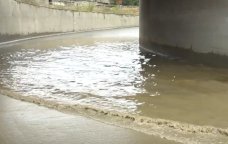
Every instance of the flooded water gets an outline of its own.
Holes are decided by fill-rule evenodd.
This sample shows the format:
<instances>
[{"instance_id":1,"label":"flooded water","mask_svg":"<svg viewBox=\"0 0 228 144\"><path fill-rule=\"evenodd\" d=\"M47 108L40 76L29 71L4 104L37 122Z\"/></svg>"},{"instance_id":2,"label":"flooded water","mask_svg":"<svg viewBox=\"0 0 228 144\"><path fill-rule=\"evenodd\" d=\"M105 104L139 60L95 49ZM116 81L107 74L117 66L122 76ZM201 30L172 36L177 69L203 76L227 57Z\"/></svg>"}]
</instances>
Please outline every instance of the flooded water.
<instances>
[{"instance_id":1,"label":"flooded water","mask_svg":"<svg viewBox=\"0 0 228 144\"><path fill-rule=\"evenodd\" d=\"M44 105L48 104L48 107L56 108L58 103L66 108L77 111L81 111L84 109L86 114L94 118L137 130L150 134L156 135L179 142L186 143L228 143L228 69L208 67L201 64L192 64L184 60L174 60L160 57L155 55L145 56L139 53L138 28L131 28L127 29L102 31L90 33L91 32L77 34L32 40L0 47L0 79L1 93L25 100L30 101Z\"/></svg>"}]
</instances>

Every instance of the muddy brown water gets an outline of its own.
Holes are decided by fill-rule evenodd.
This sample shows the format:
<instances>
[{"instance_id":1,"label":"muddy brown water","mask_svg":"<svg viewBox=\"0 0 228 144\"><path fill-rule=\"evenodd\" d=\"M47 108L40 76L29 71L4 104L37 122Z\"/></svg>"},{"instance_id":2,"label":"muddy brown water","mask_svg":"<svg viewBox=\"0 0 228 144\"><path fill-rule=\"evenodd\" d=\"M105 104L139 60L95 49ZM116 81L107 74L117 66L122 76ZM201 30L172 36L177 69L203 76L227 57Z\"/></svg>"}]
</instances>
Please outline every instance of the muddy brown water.
<instances>
[{"instance_id":1,"label":"muddy brown water","mask_svg":"<svg viewBox=\"0 0 228 144\"><path fill-rule=\"evenodd\" d=\"M188 125L202 129L213 127L217 132L221 129L226 133L228 126L228 69L211 67L197 63L192 64L184 60L174 60L153 55L148 56L140 55L138 37L138 28L130 28L128 29L103 31L99 32L92 32L32 40L9 45L1 46L0 51L0 85L2 89L6 89L11 92L19 94L24 97L33 96L45 100L72 105L78 105L91 107L121 114L130 114L131 116L155 120L167 121L173 123L174 131L170 130L169 134L164 133L166 125L158 126L159 132L155 134L170 139L185 143L208 143L209 135L213 135L214 140L213 143L227 143L227 136L223 133L222 135L212 132L199 138L194 136L194 132L188 135L188 130L182 130L184 134L172 135L175 130L176 125L183 128ZM135 126L137 130L148 132L145 130ZM170 124L167 128L171 128Z\"/></svg>"}]
</instances>

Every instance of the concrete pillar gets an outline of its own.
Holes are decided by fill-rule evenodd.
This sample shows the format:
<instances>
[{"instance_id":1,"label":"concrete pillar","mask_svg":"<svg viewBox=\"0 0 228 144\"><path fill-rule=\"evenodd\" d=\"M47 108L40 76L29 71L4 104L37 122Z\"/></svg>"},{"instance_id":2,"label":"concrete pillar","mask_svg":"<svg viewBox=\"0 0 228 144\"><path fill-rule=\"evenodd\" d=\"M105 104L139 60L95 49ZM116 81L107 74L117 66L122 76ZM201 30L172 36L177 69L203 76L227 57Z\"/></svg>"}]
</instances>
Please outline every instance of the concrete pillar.
<instances>
[{"instance_id":1,"label":"concrete pillar","mask_svg":"<svg viewBox=\"0 0 228 144\"><path fill-rule=\"evenodd\" d=\"M206 54L206 53L224 55L228 56L228 0L140 0L140 45L142 50L153 51L165 53L168 52L179 55L183 54L181 51L194 52Z\"/></svg>"}]
</instances>

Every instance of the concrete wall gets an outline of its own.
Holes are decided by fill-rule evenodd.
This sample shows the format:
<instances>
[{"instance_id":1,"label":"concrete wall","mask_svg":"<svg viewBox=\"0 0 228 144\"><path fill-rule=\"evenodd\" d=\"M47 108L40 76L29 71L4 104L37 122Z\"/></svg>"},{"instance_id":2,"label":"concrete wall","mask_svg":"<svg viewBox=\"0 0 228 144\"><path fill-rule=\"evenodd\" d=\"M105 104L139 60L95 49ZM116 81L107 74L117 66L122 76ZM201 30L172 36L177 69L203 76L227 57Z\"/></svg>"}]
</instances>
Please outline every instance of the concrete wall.
<instances>
[{"instance_id":1,"label":"concrete wall","mask_svg":"<svg viewBox=\"0 0 228 144\"><path fill-rule=\"evenodd\" d=\"M122 15L109 14L95 13L77 12L78 13L74 13L74 28L77 32L79 29L79 31L95 29L113 28L133 26L138 26L139 17Z\"/></svg>"},{"instance_id":2,"label":"concrete wall","mask_svg":"<svg viewBox=\"0 0 228 144\"><path fill-rule=\"evenodd\" d=\"M13 0L0 0L0 35L25 35L35 33L63 32L79 31L83 31L99 29L124 27L138 26L139 20L139 16L126 16L110 14L93 13L83 12L75 12L63 10L50 9L45 7L40 7L17 2Z\"/></svg>"},{"instance_id":3,"label":"concrete wall","mask_svg":"<svg viewBox=\"0 0 228 144\"><path fill-rule=\"evenodd\" d=\"M164 45L174 47L178 47L182 48L191 49L196 52L206 53L211 52L228 56L228 0L141 0L140 25L140 43L142 47L155 50L158 50L159 45Z\"/></svg>"}]
</instances>

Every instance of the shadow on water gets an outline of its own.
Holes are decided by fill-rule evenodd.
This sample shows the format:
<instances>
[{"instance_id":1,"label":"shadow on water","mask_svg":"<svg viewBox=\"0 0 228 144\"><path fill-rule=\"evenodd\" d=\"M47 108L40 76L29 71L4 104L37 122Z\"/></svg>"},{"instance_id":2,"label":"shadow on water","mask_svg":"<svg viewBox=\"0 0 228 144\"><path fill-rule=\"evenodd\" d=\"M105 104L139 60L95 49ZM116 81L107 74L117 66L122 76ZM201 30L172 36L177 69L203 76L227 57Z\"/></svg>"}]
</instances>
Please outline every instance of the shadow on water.
<instances>
[{"instance_id":1,"label":"shadow on water","mask_svg":"<svg viewBox=\"0 0 228 144\"><path fill-rule=\"evenodd\" d=\"M188 50L173 52L167 51L163 52L166 48L162 49L155 49L160 51L159 52L155 51L146 52L142 49L140 55L146 58L140 60L142 69L141 74L145 80L141 86L145 89L147 93L141 94L139 98L138 98L140 102L144 102L145 103L138 108L142 115L153 117L183 121L200 125L212 125L220 127L227 127L228 116L224 115L224 113L228 107L226 104L228 100L227 96L228 90L228 72L227 57L210 54L198 54Z\"/></svg>"},{"instance_id":2,"label":"shadow on water","mask_svg":"<svg viewBox=\"0 0 228 144\"><path fill-rule=\"evenodd\" d=\"M197 53L192 50L192 48L186 49L178 47L174 47L165 45L157 44L153 42L149 45L140 44L143 45L140 47L141 53L142 54L148 57L151 57L151 54L155 54L161 57L171 60L176 60L179 62L184 62L188 64L197 65L204 65L212 67L228 68L228 56L227 56L220 54L216 54L212 52L206 53Z\"/></svg>"}]
</instances>

